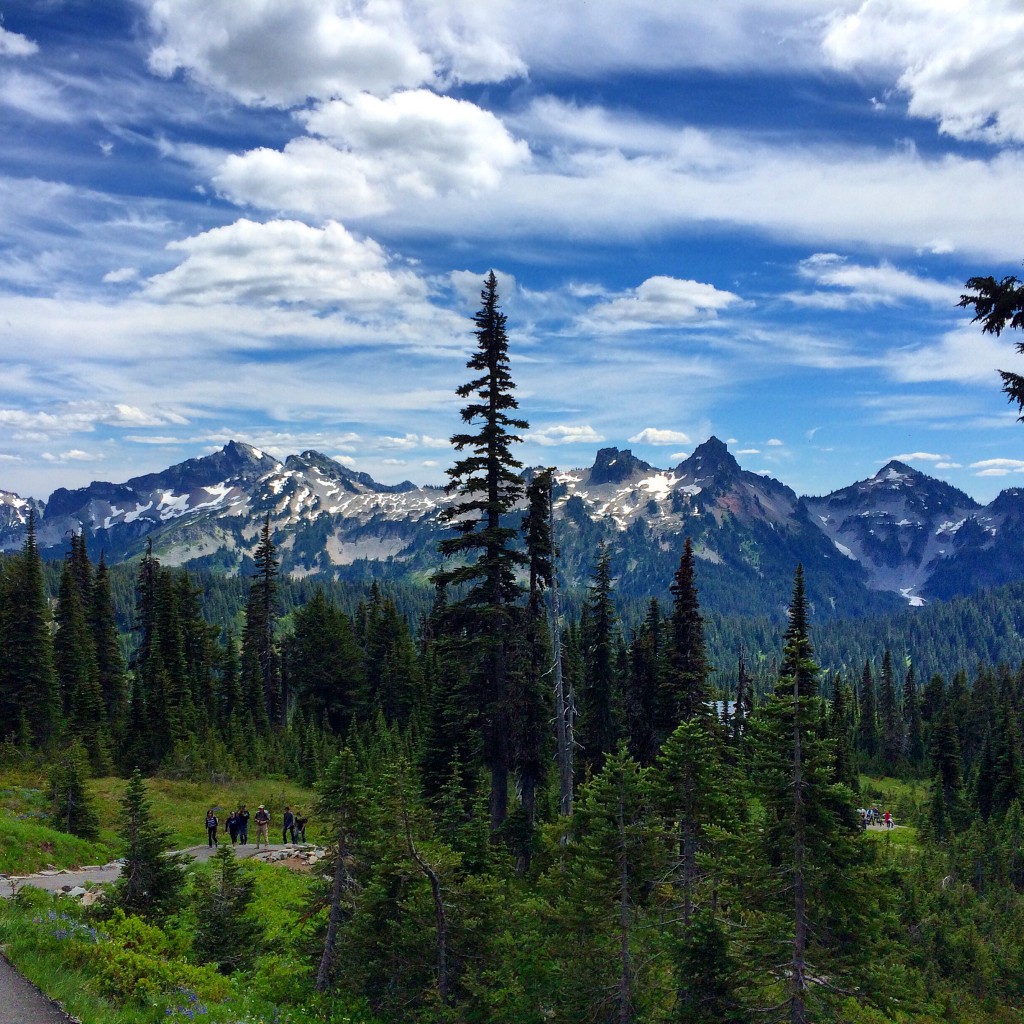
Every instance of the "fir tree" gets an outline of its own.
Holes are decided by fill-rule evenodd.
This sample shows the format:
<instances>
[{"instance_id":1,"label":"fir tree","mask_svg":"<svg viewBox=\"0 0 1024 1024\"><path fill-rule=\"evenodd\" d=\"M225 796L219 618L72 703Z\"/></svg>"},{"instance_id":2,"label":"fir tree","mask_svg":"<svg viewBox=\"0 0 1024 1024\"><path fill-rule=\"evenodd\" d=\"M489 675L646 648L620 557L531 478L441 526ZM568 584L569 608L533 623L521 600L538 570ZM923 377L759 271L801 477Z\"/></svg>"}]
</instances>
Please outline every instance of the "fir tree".
<instances>
[{"instance_id":1,"label":"fir tree","mask_svg":"<svg viewBox=\"0 0 1024 1024\"><path fill-rule=\"evenodd\" d=\"M50 822L61 831L89 840L99 838L99 818L85 788L85 781L88 775L88 758L85 748L75 741L50 768L48 794L50 809Z\"/></svg>"},{"instance_id":2,"label":"fir tree","mask_svg":"<svg viewBox=\"0 0 1024 1024\"><path fill-rule=\"evenodd\" d=\"M270 531L270 516L267 512L254 556L256 572L249 591L242 642L243 689L249 694L248 703L255 704L257 691L261 696L262 712L255 707L248 708L259 728L283 725L286 711L281 695L279 656L275 641L275 627L278 616L278 589L279 561Z\"/></svg>"},{"instance_id":3,"label":"fir tree","mask_svg":"<svg viewBox=\"0 0 1024 1024\"><path fill-rule=\"evenodd\" d=\"M883 655L882 666L879 679L877 712L880 735L879 749L880 757L880 765L884 773L890 775L895 773L903 753L903 726L896 691L891 652L887 648Z\"/></svg>"},{"instance_id":4,"label":"fir tree","mask_svg":"<svg viewBox=\"0 0 1024 1024\"><path fill-rule=\"evenodd\" d=\"M818 1017L812 1004L835 1005L838 990L863 982L875 932L872 919L874 898L866 879L867 849L861 836L849 789L835 783L831 745L820 738L816 664L810 639L802 567L797 568L779 678L771 699L761 707L752 739L752 778L766 818L757 838L765 844L760 855L769 869L766 875L755 870L748 896L765 911L766 939L772 951L783 934L790 949L785 968L787 1017L792 1024L803 1024Z\"/></svg>"},{"instance_id":5,"label":"fir tree","mask_svg":"<svg viewBox=\"0 0 1024 1024\"><path fill-rule=\"evenodd\" d=\"M479 426L476 433L456 433L450 441L458 452L470 451L449 470L448 492L459 496L440 516L457 535L442 540L438 547L444 557L465 559L461 564L437 573L438 584L463 588L463 594L448 613L473 638L483 733L483 755L491 777L490 812L491 829L496 832L507 816L510 761L509 684L506 646L511 620L509 610L522 592L515 573L527 558L515 545L518 530L503 522L524 492L517 471L522 464L512 456L512 444L522 440L514 431L527 429L527 422L512 415L518 404L513 394L515 386L509 370L506 318L498 306L497 280L492 270L484 282L481 308L475 316L477 348L466 365L478 375L456 390L459 397L472 400L461 410L462 422Z\"/></svg>"},{"instance_id":6,"label":"fir tree","mask_svg":"<svg viewBox=\"0 0 1024 1024\"><path fill-rule=\"evenodd\" d=\"M605 756L616 748L621 730L621 694L615 656L617 621L613 597L613 583L610 566L610 553L603 541L599 547L597 561L588 590L583 634L584 652L584 677L581 698L581 717L578 731L584 759L593 774L600 772Z\"/></svg>"},{"instance_id":7,"label":"fir tree","mask_svg":"<svg viewBox=\"0 0 1024 1024\"><path fill-rule=\"evenodd\" d=\"M50 611L45 592L42 564L36 541L35 512L29 510L24 548L13 561L7 577L7 607L3 616L4 638L4 669L0 694L0 729L5 732L24 716L36 743L45 743L52 737L60 721L60 706L55 669Z\"/></svg>"},{"instance_id":8,"label":"fir tree","mask_svg":"<svg viewBox=\"0 0 1024 1024\"><path fill-rule=\"evenodd\" d=\"M923 716L921 696L912 664L908 669L905 677L903 693L903 719L906 724L906 761L913 772L920 772L924 766L926 753Z\"/></svg>"},{"instance_id":9,"label":"fir tree","mask_svg":"<svg viewBox=\"0 0 1024 1024\"><path fill-rule=\"evenodd\" d=\"M878 752L878 729L876 689L870 665L866 660L858 692L858 704L859 714L856 733L856 745L863 759L869 764L873 764Z\"/></svg>"},{"instance_id":10,"label":"fir tree","mask_svg":"<svg viewBox=\"0 0 1024 1024\"><path fill-rule=\"evenodd\" d=\"M932 817L933 825L937 836L941 837L945 829L954 825L959 820L960 798L963 781L963 770L959 738L951 706L947 705L942 711L932 736L931 753L932 774L934 782L934 795Z\"/></svg>"},{"instance_id":11,"label":"fir tree","mask_svg":"<svg viewBox=\"0 0 1024 1024\"><path fill-rule=\"evenodd\" d=\"M113 889L112 902L126 913L153 920L161 920L180 906L184 890L183 864L189 859L181 854L168 854L170 834L153 819L151 805L141 773L136 769L130 778L121 802L118 831L124 860L121 874Z\"/></svg>"},{"instance_id":12,"label":"fir tree","mask_svg":"<svg viewBox=\"0 0 1024 1024\"><path fill-rule=\"evenodd\" d=\"M263 943L263 921L253 905L255 882L250 866L236 858L231 845L220 845L212 859L212 873L195 875L190 897L196 920L192 949L200 962L214 964L220 972L227 974L248 967L261 950Z\"/></svg>"},{"instance_id":13,"label":"fir tree","mask_svg":"<svg viewBox=\"0 0 1024 1024\"><path fill-rule=\"evenodd\" d=\"M661 695L662 667L664 648L664 628L660 606L656 598L651 598L648 605L646 617L634 636L630 647L629 668L625 676L624 709L627 735L630 752L639 763L645 766L651 765L657 756L659 740L657 726Z\"/></svg>"},{"instance_id":14,"label":"fir tree","mask_svg":"<svg viewBox=\"0 0 1024 1024\"><path fill-rule=\"evenodd\" d=\"M94 577L88 616L94 644L98 680L103 699L104 715L110 729L114 732L122 730L127 709L128 690L124 657L122 653L113 602L109 572L103 552L101 553Z\"/></svg>"},{"instance_id":15,"label":"fir tree","mask_svg":"<svg viewBox=\"0 0 1024 1024\"><path fill-rule=\"evenodd\" d=\"M695 560L691 539L687 536L679 566L670 589L673 597L673 606L670 620L668 660L664 679L662 729L670 732L678 722L699 718L708 719L712 713L711 692L708 678L711 671L707 656L703 624L695 583Z\"/></svg>"},{"instance_id":16,"label":"fir tree","mask_svg":"<svg viewBox=\"0 0 1024 1024\"><path fill-rule=\"evenodd\" d=\"M99 680L95 648L86 617L85 596L80 591L81 568L76 572L73 557L65 560L61 577L56 614L57 629L54 641L54 660L63 700L65 719L73 733L82 739L95 766L102 764L103 728L106 716Z\"/></svg>"}]
</instances>

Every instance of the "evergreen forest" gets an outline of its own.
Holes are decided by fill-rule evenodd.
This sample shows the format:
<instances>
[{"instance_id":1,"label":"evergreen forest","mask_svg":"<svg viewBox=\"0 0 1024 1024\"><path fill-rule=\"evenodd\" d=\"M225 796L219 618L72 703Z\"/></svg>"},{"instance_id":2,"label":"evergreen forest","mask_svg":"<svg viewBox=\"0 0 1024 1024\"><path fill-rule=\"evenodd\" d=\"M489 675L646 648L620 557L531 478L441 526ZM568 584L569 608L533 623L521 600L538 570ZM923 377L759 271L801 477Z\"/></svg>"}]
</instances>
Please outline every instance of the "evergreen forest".
<instances>
[{"instance_id":1,"label":"evergreen forest","mask_svg":"<svg viewBox=\"0 0 1024 1024\"><path fill-rule=\"evenodd\" d=\"M560 588L550 472L522 476L514 448L527 424L518 411L495 275L485 279L448 486L453 496L435 575L423 587L283 580L268 516L253 553L251 575L227 580L165 566L150 551L130 566L109 567L73 535L63 563L43 563L31 520L23 551L0 562L0 772L46 780L48 826L88 841L99 835L95 795L109 777L122 779L118 848L133 870L67 927L86 946L90 927L111 944L98 992L126 1019L187 1019L192 995L211 1019L239 1021L229 991L262 991L280 1020L598 1024L1024 1021L1024 584L876 619L814 621L797 564L782 618L723 616L702 593L700 562L687 538L660 596L619 602L609 547L598 544L584 591ZM327 853L283 908L271 936L254 903L257 877L225 847L192 878L151 809L148 788L166 779L211 784L250 779L280 779L316 790L312 829ZM42 905L24 892L3 915ZM892 815L893 828L865 821L872 809Z\"/></svg>"}]
</instances>

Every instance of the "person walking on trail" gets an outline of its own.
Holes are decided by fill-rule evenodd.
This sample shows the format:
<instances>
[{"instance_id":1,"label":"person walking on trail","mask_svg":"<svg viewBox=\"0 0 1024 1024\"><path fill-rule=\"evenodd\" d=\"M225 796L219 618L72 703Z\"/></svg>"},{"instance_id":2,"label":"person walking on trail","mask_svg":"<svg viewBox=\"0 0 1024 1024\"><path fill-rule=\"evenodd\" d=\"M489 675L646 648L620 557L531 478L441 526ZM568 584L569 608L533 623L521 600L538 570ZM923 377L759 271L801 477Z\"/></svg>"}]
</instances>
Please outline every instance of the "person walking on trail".
<instances>
[{"instance_id":1,"label":"person walking on trail","mask_svg":"<svg viewBox=\"0 0 1024 1024\"><path fill-rule=\"evenodd\" d=\"M893 819L891 814L888 810L884 813L883 818L884 824L886 829L889 830L893 828Z\"/></svg>"},{"instance_id":2,"label":"person walking on trail","mask_svg":"<svg viewBox=\"0 0 1024 1024\"><path fill-rule=\"evenodd\" d=\"M286 807L283 816L283 820L282 843L295 843L295 819L290 807Z\"/></svg>"},{"instance_id":3,"label":"person walking on trail","mask_svg":"<svg viewBox=\"0 0 1024 1024\"><path fill-rule=\"evenodd\" d=\"M254 818L257 827L256 848L259 849L261 837L265 846L269 848L269 826L271 818L264 805L260 805L256 813Z\"/></svg>"},{"instance_id":4,"label":"person walking on trail","mask_svg":"<svg viewBox=\"0 0 1024 1024\"><path fill-rule=\"evenodd\" d=\"M214 808L210 808L207 813L206 820L206 824L208 835L208 844L211 848L217 846L217 832L219 820L213 809Z\"/></svg>"},{"instance_id":5,"label":"person walking on trail","mask_svg":"<svg viewBox=\"0 0 1024 1024\"><path fill-rule=\"evenodd\" d=\"M241 804L239 809L236 813L236 817L238 833L238 840L240 845L248 845L248 833L250 814L245 804Z\"/></svg>"},{"instance_id":6,"label":"person walking on trail","mask_svg":"<svg viewBox=\"0 0 1024 1024\"><path fill-rule=\"evenodd\" d=\"M235 810L230 811L226 820L226 826L230 836L232 845L236 845L238 830L238 821Z\"/></svg>"}]
</instances>

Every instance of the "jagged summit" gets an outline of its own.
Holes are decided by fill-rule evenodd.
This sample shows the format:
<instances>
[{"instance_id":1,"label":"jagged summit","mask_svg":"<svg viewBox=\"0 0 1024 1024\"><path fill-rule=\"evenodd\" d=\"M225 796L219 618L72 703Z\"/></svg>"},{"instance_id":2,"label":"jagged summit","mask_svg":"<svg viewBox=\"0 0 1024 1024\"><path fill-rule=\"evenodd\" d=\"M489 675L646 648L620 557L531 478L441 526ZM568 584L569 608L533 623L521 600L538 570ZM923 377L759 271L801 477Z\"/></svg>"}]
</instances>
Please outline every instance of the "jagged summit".
<instances>
[{"instance_id":1,"label":"jagged summit","mask_svg":"<svg viewBox=\"0 0 1024 1024\"><path fill-rule=\"evenodd\" d=\"M713 479L721 485L727 479L732 480L742 472L741 467L733 455L729 452L726 444L713 435L706 441L696 447L691 455L677 466L675 472L691 480L696 484Z\"/></svg>"},{"instance_id":2,"label":"jagged summit","mask_svg":"<svg viewBox=\"0 0 1024 1024\"><path fill-rule=\"evenodd\" d=\"M612 483L620 483L639 473L651 472L654 467L634 456L631 450L620 450L614 447L599 449L589 475L590 484L596 486Z\"/></svg>"},{"instance_id":3,"label":"jagged summit","mask_svg":"<svg viewBox=\"0 0 1024 1024\"><path fill-rule=\"evenodd\" d=\"M800 498L782 482L742 468L721 439L711 436L673 469L656 469L628 449L602 448L590 468L558 472L553 496L566 581L585 584L599 539L614 551L621 586L641 597L664 585L675 570L684 537L689 536L706 569L734 594L735 610L742 610L750 592L787 597L794 565L804 563L811 590L831 608L869 608L866 588L897 593L910 600L961 593L1024 576L1024 489L1009 489L984 508L955 488L893 459L871 477L820 498ZM39 546L50 558L64 555L70 532L84 531L91 549L103 549L110 562L137 556L151 541L158 556L171 564L199 563L223 572L246 572L260 522L268 516L284 571L300 576L321 573L358 580L373 576L424 579L437 567L437 540L447 532L439 514L454 498L442 488L404 483L386 486L312 448L281 461L246 443L231 441L218 451L120 483L98 482L77 490L57 489L47 503L26 502L15 495L0 494L0 548L14 551L23 545L26 513L35 508Z\"/></svg>"}]
</instances>

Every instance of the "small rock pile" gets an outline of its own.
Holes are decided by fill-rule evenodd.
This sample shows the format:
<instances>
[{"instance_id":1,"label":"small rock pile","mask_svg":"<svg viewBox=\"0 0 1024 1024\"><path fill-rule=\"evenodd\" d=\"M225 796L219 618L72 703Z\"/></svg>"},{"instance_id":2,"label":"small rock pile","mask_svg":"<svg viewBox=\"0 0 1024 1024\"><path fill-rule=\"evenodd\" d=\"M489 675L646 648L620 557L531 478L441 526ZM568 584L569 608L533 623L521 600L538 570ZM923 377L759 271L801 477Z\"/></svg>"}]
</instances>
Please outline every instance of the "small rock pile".
<instances>
[{"instance_id":1,"label":"small rock pile","mask_svg":"<svg viewBox=\"0 0 1024 1024\"><path fill-rule=\"evenodd\" d=\"M260 851L252 855L251 859L266 863L278 864L291 870L300 871L308 871L326 856L326 850L321 847L309 844L292 846L284 849Z\"/></svg>"}]
</instances>

